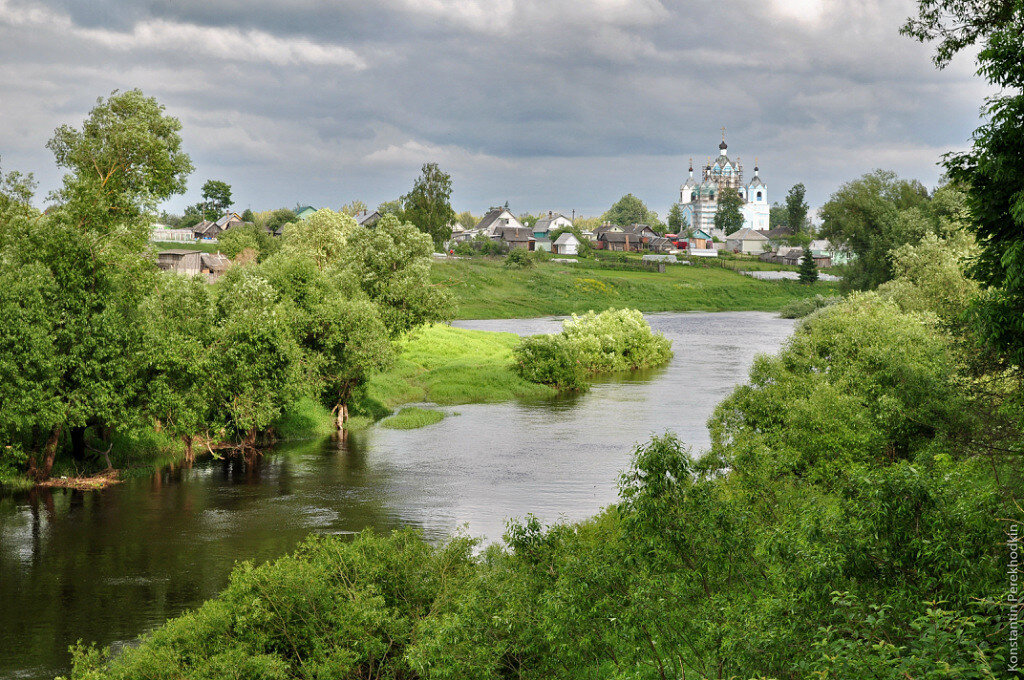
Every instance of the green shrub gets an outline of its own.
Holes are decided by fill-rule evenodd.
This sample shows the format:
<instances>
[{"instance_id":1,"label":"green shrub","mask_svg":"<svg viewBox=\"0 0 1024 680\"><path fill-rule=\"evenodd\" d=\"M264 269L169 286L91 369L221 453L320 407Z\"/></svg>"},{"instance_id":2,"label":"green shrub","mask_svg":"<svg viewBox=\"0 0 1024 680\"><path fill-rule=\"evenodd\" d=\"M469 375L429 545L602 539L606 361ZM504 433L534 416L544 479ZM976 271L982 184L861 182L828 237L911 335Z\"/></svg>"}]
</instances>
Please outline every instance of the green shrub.
<instances>
[{"instance_id":1,"label":"green shrub","mask_svg":"<svg viewBox=\"0 0 1024 680\"><path fill-rule=\"evenodd\" d=\"M813 297L806 298L801 300L794 300L782 308L779 313L781 318L794 319L806 317L819 309L841 302L843 298L840 296L823 296L819 294Z\"/></svg>"},{"instance_id":2,"label":"green shrub","mask_svg":"<svg viewBox=\"0 0 1024 680\"><path fill-rule=\"evenodd\" d=\"M521 269L535 266L535 262L530 257L528 252L522 248L513 248L508 253L504 261L504 266L509 269Z\"/></svg>"},{"instance_id":3,"label":"green shrub","mask_svg":"<svg viewBox=\"0 0 1024 680\"><path fill-rule=\"evenodd\" d=\"M437 423L444 419L445 415L443 412L435 410L416 407L408 407L402 409L397 413L381 421L380 425L385 428L392 429L416 429Z\"/></svg>"},{"instance_id":4,"label":"green shrub","mask_svg":"<svg viewBox=\"0 0 1024 680\"><path fill-rule=\"evenodd\" d=\"M513 352L517 371L524 379L550 385L562 390L581 390L587 388L589 375L650 368L666 363L672 357L671 342L662 335L653 333L642 314L636 310L610 310L597 314L592 311L565 321L561 334L541 335L524 338Z\"/></svg>"},{"instance_id":5,"label":"green shrub","mask_svg":"<svg viewBox=\"0 0 1024 680\"><path fill-rule=\"evenodd\" d=\"M514 350L515 366L517 371L522 378L529 381L553 386L559 390L570 391L574 390L581 391L588 388L587 372L575 347L563 335L557 334L531 336L524 338Z\"/></svg>"}]
</instances>

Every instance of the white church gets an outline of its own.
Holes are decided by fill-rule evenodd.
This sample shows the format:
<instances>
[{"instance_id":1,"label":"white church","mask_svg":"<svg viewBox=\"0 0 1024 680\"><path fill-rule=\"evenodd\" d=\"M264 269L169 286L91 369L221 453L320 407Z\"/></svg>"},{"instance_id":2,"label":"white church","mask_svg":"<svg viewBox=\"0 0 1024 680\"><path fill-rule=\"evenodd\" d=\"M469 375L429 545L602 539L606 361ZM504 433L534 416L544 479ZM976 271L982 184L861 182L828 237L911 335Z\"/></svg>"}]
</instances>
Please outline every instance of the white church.
<instances>
[{"instance_id":1,"label":"white church","mask_svg":"<svg viewBox=\"0 0 1024 680\"><path fill-rule=\"evenodd\" d=\"M769 204L767 196L767 186L761 179L755 162L753 177L746 185L743 180L743 169L738 157L735 162L728 157L723 128L723 140L719 146L720 152L716 160L707 164L702 170L700 183L695 180L693 164L691 158L688 180L681 186L680 197L684 225L712 234L718 199L723 188L737 191L744 202L741 209L744 219L744 227L759 231L767 231L769 227Z\"/></svg>"}]
</instances>

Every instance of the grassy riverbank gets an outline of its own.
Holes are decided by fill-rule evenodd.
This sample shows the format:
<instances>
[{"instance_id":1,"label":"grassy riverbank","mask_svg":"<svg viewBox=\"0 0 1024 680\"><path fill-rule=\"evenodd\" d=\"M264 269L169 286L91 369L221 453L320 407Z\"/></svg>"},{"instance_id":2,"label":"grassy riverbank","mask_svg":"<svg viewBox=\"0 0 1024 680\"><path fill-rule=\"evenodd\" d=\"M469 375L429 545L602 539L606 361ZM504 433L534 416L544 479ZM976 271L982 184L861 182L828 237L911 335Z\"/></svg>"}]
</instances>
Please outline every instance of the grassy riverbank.
<instances>
[{"instance_id":1,"label":"grassy riverbank","mask_svg":"<svg viewBox=\"0 0 1024 680\"><path fill-rule=\"evenodd\" d=\"M442 325L434 325L416 331L401 343L399 358L389 371L376 375L369 380L365 397L356 409L366 416L379 417L402 404L425 401L445 405L501 402L521 398L538 398L555 394L552 388L523 380L511 370L512 350L521 338L514 334L460 329Z\"/></svg>"},{"instance_id":2,"label":"grassy riverbank","mask_svg":"<svg viewBox=\"0 0 1024 680\"><path fill-rule=\"evenodd\" d=\"M819 282L809 286L791 281L760 281L721 267L668 266L665 273L577 267L571 264L543 262L532 268L521 270L507 270L500 260L465 260L435 261L432 266L431 281L445 287L457 298L459 319L531 317L600 311L613 307L638 309L644 312L679 311L777 311L791 301L818 294L833 295L838 291L835 283Z\"/></svg>"}]
</instances>

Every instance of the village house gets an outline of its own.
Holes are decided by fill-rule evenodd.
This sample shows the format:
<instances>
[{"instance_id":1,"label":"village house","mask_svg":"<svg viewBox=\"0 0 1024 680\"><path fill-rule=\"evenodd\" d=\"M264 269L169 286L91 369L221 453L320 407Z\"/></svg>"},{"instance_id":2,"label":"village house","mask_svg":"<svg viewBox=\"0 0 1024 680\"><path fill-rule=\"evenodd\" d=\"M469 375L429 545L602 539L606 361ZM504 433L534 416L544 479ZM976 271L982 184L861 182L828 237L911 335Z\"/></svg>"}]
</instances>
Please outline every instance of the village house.
<instances>
[{"instance_id":1,"label":"village house","mask_svg":"<svg viewBox=\"0 0 1024 680\"><path fill-rule=\"evenodd\" d=\"M295 213L296 219L303 220L307 219L318 210L312 206L306 206L302 206L296 209Z\"/></svg>"},{"instance_id":2,"label":"village house","mask_svg":"<svg viewBox=\"0 0 1024 680\"><path fill-rule=\"evenodd\" d=\"M499 207L492 207L477 224L474 230L479 232L483 232L488 236L492 237L501 229L509 227L519 229L526 229L532 237L532 232L527 228L507 209Z\"/></svg>"},{"instance_id":3,"label":"village house","mask_svg":"<svg viewBox=\"0 0 1024 680\"><path fill-rule=\"evenodd\" d=\"M674 245L667 239L658 236L649 225L633 224L625 227L607 223L601 225L594 230L595 248L612 251L627 251L638 252L645 250L667 251L673 249Z\"/></svg>"},{"instance_id":4,"label":"village house","mask_svg":"<svg viewBox=\"0 0 1024 680\"><path fill-rule=\"evenodd\" d=\"M570 228L574 225L571 220L560 213L556 213L549 211L546 216L543 216L534 224L533 229L534 236L538 238L546 238L550 233L559 229Z\"/></svg>"},{"instance_id":5,"label":"village house","mask_svg":"<svg viewBox=\"0 0 1024 680\"><path fill-rule=\"evenodd\" d=\"M157 266L162 270L189 276L205 274L211 281L223 274L230 265L230 259L220 253L213 254L191 249L173 249L161 251L157 254Z\"/></svg>"},{"instance_id":6,"label":"village house","mask_svg":"<svg viewBox=\"0 0 1024 680\"><path fill-rule=\"evenodd\" d=\"M357 213L354 217L359 226L368 227L373 227L382 217L381 213L376 210L372 211L364 210Z\"/></svg>"},{"instance_id":7,"label":"village house","mask_svg":"<svg viewBox=\"0 0 1024 680\"><path fill-rule=\"evenodd\" d=\"M552 253L560 255L577 255L579 252L580 241L573 233L567 231L558 236L552 243Z\"/></svg>"},{"instance_id":8,"label":"village house","mask_svg":"<svg viewBox=\"0 0 1024 680\"><path fill-rule=\"evenodd\" d=\"M228 213L224 215L214 222L204 220L195 225L192 229L195 238L200 239L215 239L224 231L244 223L240 216L236 213Z\"/></svg>"},{"instance_id":9,"label":"village house","mask_svg":"<svg viewBox=\"0 0 1024 680\"><path fill-rule=\"evenodd\" d=\"M773 251L769 251L762 254L759 259L766 262L796 266L800 264L802 260L804 251L802 247L792 246L782 246ZM817 253L812 249L812 257L817 267L830 267L833 263L831 256L828 254Z\"/></svg>"},{"instance_id":10,"label":"village house","mask_svg":"<svg viewBox=\"0 0 1024 680\"><path fill-rule=\"evenodd\" d=\"M824 239L810 241L809 247L815 259L828 257L831 264L826 266L847 264L850 260L851 256L849 252L839 249L829 241Z\"/></svg>"},{"instance_id":11,"label":"village house","mask_svg":"<svg viewBox=\"0 0 1024 680\"><path fill-rule=\"evenodd\" d=\"M521 248L533 251L536 249L536 239L529 228L522 226L504 226L498 228L489 235L492 240L500 241L506 243L510 249Z\"/></svg>"},{"instance_id":12,"label":"village house","mask_svg":"<svg viewBox=\"0 0 1024 680\"><path fill-rule=\"evenodd\" d=\"M762 233L750 228L745 227L726 237L726 250L737 253L754 254L760 255L766 248L769 244L768 238Z\"/></svg>"}]
</instances>

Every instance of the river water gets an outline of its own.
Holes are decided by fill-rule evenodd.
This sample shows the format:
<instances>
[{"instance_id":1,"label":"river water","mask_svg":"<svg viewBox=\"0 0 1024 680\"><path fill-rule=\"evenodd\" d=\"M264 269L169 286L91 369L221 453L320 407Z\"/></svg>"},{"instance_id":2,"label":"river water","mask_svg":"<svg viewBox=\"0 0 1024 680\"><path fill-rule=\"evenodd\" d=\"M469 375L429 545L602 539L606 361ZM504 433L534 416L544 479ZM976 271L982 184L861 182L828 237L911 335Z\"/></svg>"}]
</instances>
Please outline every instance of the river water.
<instances>
[{"instance_id":1,"label":"river water","mask_svg":"<svg viewBox=\"0 0 1024 680\"><path fill-rule=\"evenodd\" d=\"M546 522L586 518L615 500L617 476L628 465L632 448L657 433L672 431L697 450L709 444L705 424L715 405L743 380L756 353L777 351L794 324L764 312L650 314L651 326L673 340L675 355L668 367L598 383L585 395L534 402L459 406L446 409L452 416L425 429L402 431L376 428L336 441L283 446L251 468L234 461L204 460L190 469L169 469L96 492L55 491L0 499L0 678L49 678L67 671L67 647L79 639L117 647L221 591L236 560L266 561L287 552L311 532L347 534L369 528L419 527L430 539L439 540L456 530L490 541L500 540L507 520L533 513ZM459 321L461 327L532 334L559 330L559 319Z\"/></svg>"}]
</instances>

